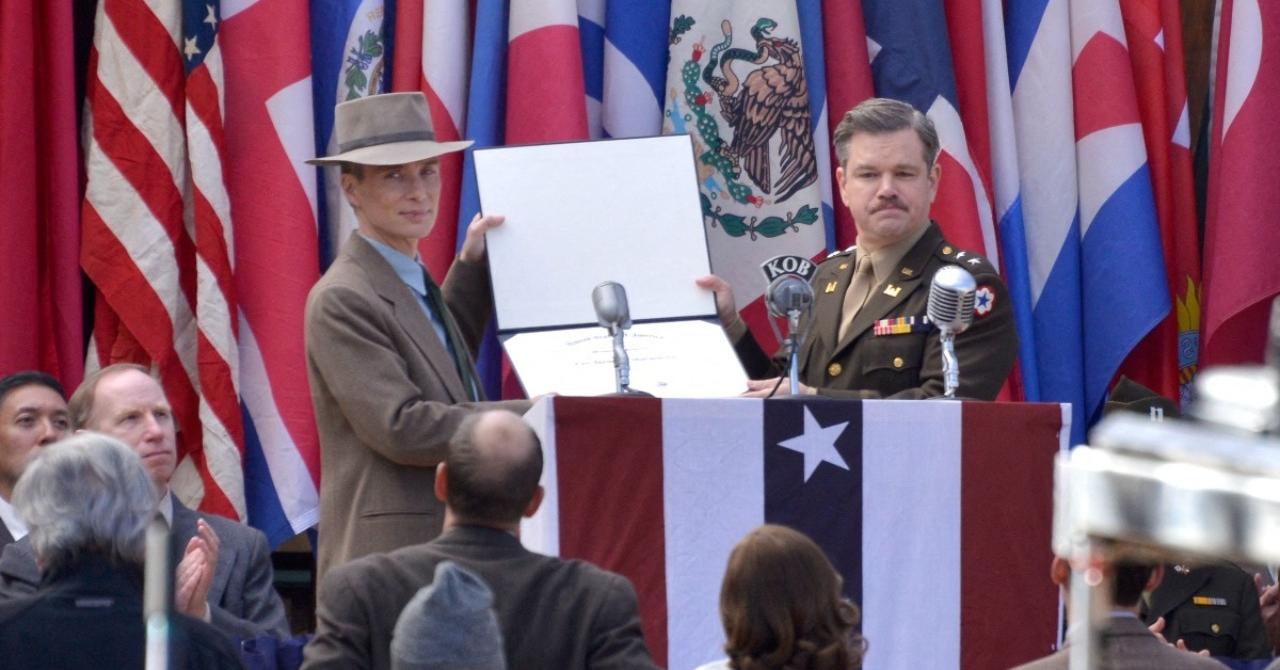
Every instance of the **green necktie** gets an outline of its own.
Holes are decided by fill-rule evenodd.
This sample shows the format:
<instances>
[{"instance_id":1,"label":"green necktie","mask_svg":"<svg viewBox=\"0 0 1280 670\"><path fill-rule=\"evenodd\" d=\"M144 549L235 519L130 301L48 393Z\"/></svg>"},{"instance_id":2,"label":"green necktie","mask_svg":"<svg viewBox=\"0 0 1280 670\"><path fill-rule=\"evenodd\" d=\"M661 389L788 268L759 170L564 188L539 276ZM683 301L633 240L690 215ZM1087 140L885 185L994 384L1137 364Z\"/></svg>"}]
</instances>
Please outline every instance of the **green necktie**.
<instances>
[{"instance_id":1,"label":"green necktie","mask_svg":"<svg viewBox=\"0 0 1280 670\"><path fill-rule=\"evenodd\" d=\"M443 324L447 337L446 345L451 355L470 400L475 401L482 399L473 362L455 322L446 305L441 291L424 267L423 274L426 291L425 297L431 310Z\"/></svg>"}]
</instances>

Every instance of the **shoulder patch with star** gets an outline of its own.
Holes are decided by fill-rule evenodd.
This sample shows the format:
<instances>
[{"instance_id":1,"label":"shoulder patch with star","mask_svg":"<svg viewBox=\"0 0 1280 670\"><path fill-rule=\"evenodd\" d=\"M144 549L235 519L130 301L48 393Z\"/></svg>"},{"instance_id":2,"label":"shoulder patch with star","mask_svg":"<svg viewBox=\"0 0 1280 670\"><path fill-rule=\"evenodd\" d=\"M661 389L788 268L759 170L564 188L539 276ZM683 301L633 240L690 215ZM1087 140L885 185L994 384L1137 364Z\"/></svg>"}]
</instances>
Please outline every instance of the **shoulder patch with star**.
<instances>
[{"instance_id":1,"label":"shoulder patch with star","mask_svg":"<svg viewBox=\"0 0 1280 670\"><path fill-rule=\"evenodd\" d=\"M984 317L991 313L994 308L997 298L997 294L993 287L986 284L982 284L976 289L974 299L974 312L979 317Z\"/></svg>"}]
</instances>

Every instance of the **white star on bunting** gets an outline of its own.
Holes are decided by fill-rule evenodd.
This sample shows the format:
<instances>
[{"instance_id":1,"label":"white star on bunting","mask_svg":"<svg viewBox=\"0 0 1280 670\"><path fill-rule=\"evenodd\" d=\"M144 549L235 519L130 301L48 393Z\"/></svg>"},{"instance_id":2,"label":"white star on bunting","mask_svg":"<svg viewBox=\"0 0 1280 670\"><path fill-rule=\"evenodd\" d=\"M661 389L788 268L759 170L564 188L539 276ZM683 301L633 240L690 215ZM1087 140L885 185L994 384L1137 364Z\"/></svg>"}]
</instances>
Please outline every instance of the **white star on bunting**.
<instances>
[{"instance_id":1,"label":"white star on bunting","mask_svg":"<svg viewBox=\"0 0 1280 670\"><path fill-rule=\"evenodd\" d=\"M835 447L836 442L850 422L844 422L825 427L820 426L808 407L804 408L804 434L779 442L779 446L802 453L804 457L805 481L807 482L821 462L825 461L846 470L850 469L844 459Z\"/></svg>"}]
</instances>

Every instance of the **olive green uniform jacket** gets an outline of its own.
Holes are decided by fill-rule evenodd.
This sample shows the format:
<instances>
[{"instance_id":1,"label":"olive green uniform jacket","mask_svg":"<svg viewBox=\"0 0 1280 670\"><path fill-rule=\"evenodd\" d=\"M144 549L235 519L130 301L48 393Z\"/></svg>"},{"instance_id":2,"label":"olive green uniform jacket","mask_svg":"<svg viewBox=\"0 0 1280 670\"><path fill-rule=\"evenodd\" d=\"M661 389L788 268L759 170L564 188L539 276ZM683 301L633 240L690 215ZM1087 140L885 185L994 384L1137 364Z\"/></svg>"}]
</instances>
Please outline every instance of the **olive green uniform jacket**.
<instances>
[{"instance_id":1,"label":"olive green uniform jacket","mask_svg":"<svg viewBox=\"0 0 1280 670\"><path fill-rule=\"evenodd\" d=\"M978 286L973 324L956 338L955 347L960 370L958 397L987 400L995 399L1015 361L1018 345L1009 293L993 266L981 256L955 248L946 241L935 223L930 222L927 230L882 283L875 286L843 339L838 337L843 300L855 268L853 248L832 254L818 266L811 281L815 294L811 316L800 325L806 336L799 353L801 382L816 389L820 395L847 398L927 398L944 394L940 331L920 321L925 317L932 275L945 265L958 265L974 275ZM781 354L772 362L749 333L735 341L736 350L749 376L757 379L786 374L786 358ZM900 317L916 319L909 332L893 333L889 321Z\"/></svg>"}]
</instances>

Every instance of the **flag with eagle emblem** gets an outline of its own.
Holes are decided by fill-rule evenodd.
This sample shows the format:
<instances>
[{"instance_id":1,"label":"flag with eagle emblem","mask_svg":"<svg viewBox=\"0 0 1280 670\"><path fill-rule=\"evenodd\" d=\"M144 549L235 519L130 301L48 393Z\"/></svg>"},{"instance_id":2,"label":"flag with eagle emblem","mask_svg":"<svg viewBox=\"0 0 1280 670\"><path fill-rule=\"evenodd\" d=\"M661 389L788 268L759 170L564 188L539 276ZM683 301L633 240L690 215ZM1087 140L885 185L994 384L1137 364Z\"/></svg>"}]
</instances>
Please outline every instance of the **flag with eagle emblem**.
<instances>
[{"instance_id":1,"label":"flag with eagle emblem","mask_svg":"<svg viewBox=\"0 0 1280 670\"><path fill-rule=\"evenodd\" d=\"M757 1L679 0L671 5L670 43L663 131L667 133L689 133L693 140L702 207L713 271L731 282L749 324L764 343L770 340L763 325L764 309L756 309L767 284L757 269L763 261L782 254L816 258L826 250L826 228L823 220L819 162L826 160L825 148L815 147L802 29L796 5Z\"/></svg>"}]
</instances>

